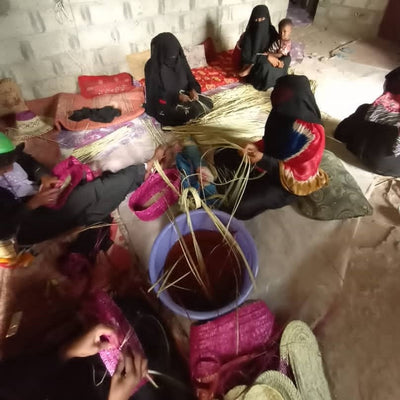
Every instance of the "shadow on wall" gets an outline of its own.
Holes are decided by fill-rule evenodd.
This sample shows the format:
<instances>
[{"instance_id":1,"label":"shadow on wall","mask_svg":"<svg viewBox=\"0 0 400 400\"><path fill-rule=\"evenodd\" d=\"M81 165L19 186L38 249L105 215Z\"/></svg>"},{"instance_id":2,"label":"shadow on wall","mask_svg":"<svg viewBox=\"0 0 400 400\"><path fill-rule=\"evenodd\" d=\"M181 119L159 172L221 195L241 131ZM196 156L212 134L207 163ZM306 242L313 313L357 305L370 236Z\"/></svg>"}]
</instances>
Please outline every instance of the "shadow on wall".
<instances>
[{"instance_id":1,"label":"shadow on wall","mask_svg":"<svg viewBox=\"0 0 400 400\"><path fill-rule=\"evenodd\" d=\"M11 3L10 5L10 0L1 0L0 3L0 16L7 16L10 9Z\"/></svg>"},{"instance_id":2,"label":"shadow on wall","mask_svg":"<svg viewBox=\"0 0 400 400\"><path fill-rule=\"evenodd\" d=\"M216 48L217 52L223 51L230 50L234 48L236 44L240 37L245 31L248 22L247 20L239 24L239 32L240 32L235 40L234 44L228 39L232 39L228 37L226 37L219 32L219 35L215 39L213 38Z\"/></svg>"}]
</instances>

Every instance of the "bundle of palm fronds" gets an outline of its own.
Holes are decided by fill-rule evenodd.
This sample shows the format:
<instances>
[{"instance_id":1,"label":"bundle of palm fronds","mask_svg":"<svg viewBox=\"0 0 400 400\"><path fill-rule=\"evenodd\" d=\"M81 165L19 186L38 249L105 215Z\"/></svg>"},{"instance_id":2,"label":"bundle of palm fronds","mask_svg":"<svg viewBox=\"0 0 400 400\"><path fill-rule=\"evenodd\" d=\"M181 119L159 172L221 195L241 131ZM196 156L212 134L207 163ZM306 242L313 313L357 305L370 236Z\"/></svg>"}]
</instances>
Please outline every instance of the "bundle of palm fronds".
<instances>
[{"instance_id":1,"label":"bundle of palm fronds","mask_svg":"<svg viewBox=\"0 0 400 400\"><path fill-rule=\"evenodd\" d=\"M71 155L73 156L83 163L87 163L91 161L109 147L111 144L116 143L124 138L130 132L130 128L126 126L123 126L110 134L94 142L74 150Z\"/></svg>"},{"instance_id":2,"label":"bundle of palm fronds","mask_svg":"<svg viewBox=\"0 0 400 400\"><path fill-rule=\"evenodd\" d=\"M211 96L215 107L209 113L198 119L191 121L185 125L170 128L172 134L177 138L181 140L189 136L196 142L203 147L218 146L225 146L232 143L240 145L247 142L259 139L263 136L265 121L267 116L271 109L271 105L269 92L262 92L255 90L251 85L242 85L233 89L224 91Z\"/></svg>"}]
</instances>

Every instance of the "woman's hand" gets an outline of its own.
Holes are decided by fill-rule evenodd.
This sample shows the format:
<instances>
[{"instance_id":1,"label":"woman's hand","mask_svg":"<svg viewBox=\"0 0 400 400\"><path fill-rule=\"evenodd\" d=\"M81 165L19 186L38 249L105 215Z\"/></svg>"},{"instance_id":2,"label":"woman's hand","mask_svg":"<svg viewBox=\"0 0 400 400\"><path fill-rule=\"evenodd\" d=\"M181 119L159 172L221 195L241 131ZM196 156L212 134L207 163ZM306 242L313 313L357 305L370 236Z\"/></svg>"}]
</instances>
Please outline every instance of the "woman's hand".
<instances>
[{"instance_id":1,"label":"woman's hand","mask_svg":"<svg viewBox=\"0 0 400 400\"><path fill-rule=\"evenodd\" d=\"M39 189L40 193L41 191L45 191L49 189L57 188L58 186L62 184L62 183L57 177L50 175L45 175L41 177L41 184Z\"/></svg>"},{"instance_id":2,"label":"woman's hand","mask_svg":"<svg viewBox=\"0 0 400 400\"><path fill-rule=\"evenodd\" d=\"M276 68L279 67L281 61L277 58L276 57L271 55L270 53L267 57L268 62L274 67Z\"/></svg>"},{"instance_id":3,"label":"woman's hand","mask_svg":"<svg viewBox=\"0 0 400 400\"><path fill-rule=\"evenodd\" d=\"M250 163L254 164L258 162L262 159L263 155L264 154L260 151L258 149L256 145L252 143L249 143L243 148L242 153L247 155L247 156L249 159Z\"/></svg>"},{"instance_id":4,"label":"woman's hand","mask_svg":"<svg viewBox=\"0 0 400 400\"><path fill-rule=\"evenodd\" d=\"M202 188L206 187L208 185L214 181L214 177L211 172L209 168L204 166L200 166L202 167L197 168L196 173L198 174L199 178L199 182Z\"/></svg>"},{"instance_id":5,"label":"woman's hand","mask_svg":"<svg viewBox=\"0 0 400 400\"><path fill-rule=\"evenodd\" d=\"M31 198L26 204L27 207L32 210L36 209L42 206L49 206L54 205L57 203L58 197L60 193L60 189L58 188L51 188L53 189L48 189L40 191L38 193L31 197Z\"/></svg>"},{"instance_id":6,"label":"woman's hand","mask_svg":"<svg viewBox=\"0 0 400 400\"><path fill-rule=\"evenodd\" d=\"M180 103L184 103L191 102L192 101L190 97L183 93L180 93L179 96L179 101Z\"/></svg>"},{"instance_id":7,"label":"woman's hand","mask_svg":"<svg viewBox=\"0 0 400 400\"><path fill-rule=\"evenodd\" d=\"M168 169L174 167L175 163L176 154L181 151L181 146L177 143L169 145L164 145L157 147L153 156L147 163L147 167L145 175L145 180L148 178L152 171L155 161L158 161L163 169Z\"/></svg>"},{"instance_id":8,"label":"woman's hand","mask_svg":"<svg viewBox=\"0 0 400 400\"><path fill-rule=\"evenodd\" d=\"M190 99L193 101L197 101L199 98L198 94L195 89L191 89L193 90L190 90L189 95Z\"/></svg>"},{"instance_id":9,"label":"woman's hand","mask_svg":"<svg viewBox=\"0 0 400 400\"><path fill-rule=\"evenodd\" d=\"M121 357L116 370L112 378L111 383L108 400L128 400L132 395L136 387L147 373L147 360L137 354L133 354L127 349L121 353Z\"/></svg>"},{"instance_id":10,"label":"woman's hand","mask_svg":"<svg viewBox=\"0 0 400 400\"><path fill-rule=\"evenodd\" d=\"M66 360L77 357L86 357L94 355L101 351L114 347L118 345L117 337L113 329L103 324L97 325L62 349L60 354L62 359Z\"/></svg>"}]
</instances>

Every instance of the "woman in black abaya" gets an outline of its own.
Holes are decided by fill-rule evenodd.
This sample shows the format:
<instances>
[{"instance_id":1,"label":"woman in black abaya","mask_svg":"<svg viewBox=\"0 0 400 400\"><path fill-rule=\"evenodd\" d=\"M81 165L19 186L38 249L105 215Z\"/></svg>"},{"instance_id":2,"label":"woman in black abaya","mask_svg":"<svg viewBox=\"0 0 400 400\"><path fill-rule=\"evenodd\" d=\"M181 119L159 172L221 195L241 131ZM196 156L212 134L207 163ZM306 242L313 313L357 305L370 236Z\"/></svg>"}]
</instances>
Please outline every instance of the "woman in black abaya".
<instances>
[{"instance_id":1,"label":"woman in black abaya","mask_svg":"<svg viewBox=\"0 0 400 400\"><path fill-rule=\"evenodd\" d=\"M158 35L152 39L151 46L151 57L147 62L145 68L146 100L146 112L155 118L163 125L178 125L183 124L192 119L198 118L212 109L212 101L207 97L200 95L201 89L199 84L194 77L188 64L182 48L177 38L171 33L166 32Z\"/></svg>"},{"instance_id":2,"label":"woman in black abaya","mask_svg":"<svg viewBox=\"0 0 400 400\"><path fill-rule=\"evenodd\" d=\"M282 76L287 75L289 65L291 60L290 55L284 56L279 59L268 53L268 49L273 42L279 38L278 33L272 24L268 8L264 5L258 5L253 10L251 15L245 32L240 42L241 54L241 69L239 76L244 77L248 83L252 84L255 89L260 90L266 90L274 86L277 79Z\"/></svg>"},{"instance_id":3,"label":"woman in black abaya","mask_svg":"<svg viewBox=\"0 0 400 400\"><path fill-rule=\"evenodd\" d=\"M347 149L357 156L365 166L375 173L383 175L400 177L400 171L400 66L385 76L384 93L371 104L363 104L359 106L355 113L346 118L338 125L334 134L335 138L343 142L347 145Z\"/></svg>"}]
</instances>

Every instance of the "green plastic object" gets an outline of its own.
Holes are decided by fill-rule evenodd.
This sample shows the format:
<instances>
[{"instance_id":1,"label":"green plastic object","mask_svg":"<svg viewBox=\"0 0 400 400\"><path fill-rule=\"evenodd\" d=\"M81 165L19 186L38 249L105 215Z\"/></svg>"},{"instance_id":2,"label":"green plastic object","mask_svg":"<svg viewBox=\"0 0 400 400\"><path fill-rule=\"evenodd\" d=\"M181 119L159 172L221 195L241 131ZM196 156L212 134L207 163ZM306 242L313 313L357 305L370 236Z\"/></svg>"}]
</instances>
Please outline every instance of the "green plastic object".
<instances>
[{"instance_id":1,"label":"green plastic object","mask_svg":"<svg viewBox=\"0 0 400 400\"><path fill-rule=\"evenodd\" d=\"M3 154L8 153L16 149L14 145L7 136L0 132L0 154Z\"/></svg>"}]
</instances>

